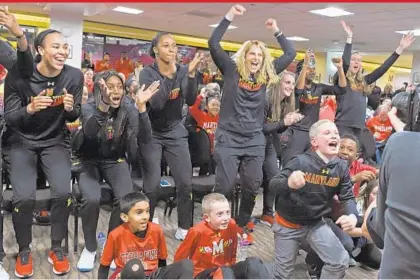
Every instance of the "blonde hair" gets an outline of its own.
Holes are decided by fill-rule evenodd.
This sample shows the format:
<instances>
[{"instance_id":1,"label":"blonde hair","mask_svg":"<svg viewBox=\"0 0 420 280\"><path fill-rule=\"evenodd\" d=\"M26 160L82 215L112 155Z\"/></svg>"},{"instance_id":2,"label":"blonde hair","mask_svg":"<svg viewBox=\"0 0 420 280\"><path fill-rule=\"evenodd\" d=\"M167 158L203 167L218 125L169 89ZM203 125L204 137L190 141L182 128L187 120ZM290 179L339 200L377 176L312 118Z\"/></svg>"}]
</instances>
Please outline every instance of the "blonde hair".
<instances>
[{"instance_id":1,"label":"blonde hair","mask_svg":"<svg viewBox=\"0 0 420 280\"><path fill-rule=\"evenodd\" d=\"M219 193L211 193L203 197L202 204L202 210L203 214L210 214L212 207L215 202L228 202L227 198L223 195Z\"/></svg>"},{"instance_id":2,"label":"blonde hair","mask_svg":"<svg viewBox=\"0 0 420 280\"><path fill-rule=\"evenodd\" d=\"M393 90L393 88L392 84L388 83L387 83L384 88L383 93L384 94L392 94Z\"/></svg>"},{"instance_id":3,"label":"blonde hair","mask_svg":"<svg viewBox=\"0 0 420 280\"><path fill-rule=\"evenodd\" d=\"M268 96L271 112L271 121L277 121L284 118L287 114L293 112L295 109L295 95L294 90L289 97L284 96L283 100L280 92L281 84L284 76L288 75L295 76L293 72L287 71L283 71L278 75L279 79L277 82L272 84L268 90Z\"/></svg>"},{"instance_id":4,"label":"blonde hair","mask_svg":"<svg viewBox=\"0 0 420 280\"><path fill-rule=\"evenodd\" d=\"M375 84L369 85L367 84L363 74L362 73L362 68L360 67L359 71L355 74L348 70L346 74L346 77L349 83L350 87L354 90L361 91L366 97L366 95L370 95L373 89L374 85ZM356 54L360 54L357 52L353 52L352 55Z\"/></svg>"},{"instance_id":5,"label":"blonde hair","mask_svg":"<svg viewBox=\"0 0 420 280\"><path fill-rule=\"evenodd\" d=\"M325 124L334 124L335 126L334 122L331 121L327 119L323 119L316 122L310 127L309 134L309 138L311 139L318 135L320 131L320 127L324 125Z\"/></svg>"},{"instance_id":6,"label":"blonde hair","mask_svg":"<svg viewBox=\"0 0 420 280\"><path fill-rule=\"evenodd\" d=\"M257 40L244 42L240 49L238 51L233 57L234 62L236 63L239 74L242 79L247 80L249 79L250 73L249 69L247 69L245 59L247 53L248 53L252 46L258 46L261 50L263 54L263 60L261 68L255 75L256 81L259 84L268 84L277 83L279 79L278 75L276 73L273 63L273 59L265 44Z\"/></svg>"}]
</instances>

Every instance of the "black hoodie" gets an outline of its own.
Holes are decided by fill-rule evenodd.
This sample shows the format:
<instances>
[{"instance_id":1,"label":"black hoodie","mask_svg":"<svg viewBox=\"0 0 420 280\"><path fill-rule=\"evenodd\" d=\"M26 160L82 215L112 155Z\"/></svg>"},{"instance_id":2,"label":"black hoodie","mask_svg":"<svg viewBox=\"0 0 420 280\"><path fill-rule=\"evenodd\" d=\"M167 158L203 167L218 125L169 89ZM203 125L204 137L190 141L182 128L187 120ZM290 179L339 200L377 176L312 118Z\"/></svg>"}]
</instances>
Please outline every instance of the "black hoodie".
<instances>
[{"instance_id":1,"label":"black hoodie","mask_svg":"<svg viewBox=\"0 0 420 280\"><path fill-rule=\"evenodd\" d=\"M182 119L182 110L185 100L188 106L192 106L195 102L198 88L197 79L188 77L188 67L179 65L177 65L177 69L175 77L172 79L164 76L160 73L156 61L154 64L147 66L140 72L139 81L140 86L145 85L146 88L150 86L154 81L160 80L160 86L159 90L151 99L148 103L148 111L152 127L154 131L162 132L166 132L171 130L181 123Z\"/></svg>"},{"instance_id":2,"label":"black hoodie","mask_svg":"<svg viewBox=\"0 0 420 280\"><path fill-rule=\"evenodd\" d=\"M271 181L269 186L272 191L276 193L276 210L279 216L292 223L300 225L313 225L320 221L323 217L327 217L331 216L333 197L337 194L341 203L347 205L347 214L354 214L357 219L358 214L355 199L353 194L351 181L347 162L338 158L326 163L320 158L316 152L308 151L305 153L294 157ZM306 185L300 189L296 190L291 189L288 184L288 179L292 172L299 170L305 173Z\"/></svg>"}]
</instances>

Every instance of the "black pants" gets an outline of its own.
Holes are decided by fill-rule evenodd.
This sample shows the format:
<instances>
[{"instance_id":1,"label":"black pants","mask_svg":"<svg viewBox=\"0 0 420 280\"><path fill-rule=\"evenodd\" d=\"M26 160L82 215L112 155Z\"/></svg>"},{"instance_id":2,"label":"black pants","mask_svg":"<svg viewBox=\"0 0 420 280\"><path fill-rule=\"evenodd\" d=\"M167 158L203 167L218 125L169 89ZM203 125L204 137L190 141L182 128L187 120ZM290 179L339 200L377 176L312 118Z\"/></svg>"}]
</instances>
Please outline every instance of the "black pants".
<instances>
[{"instance_id":1,"label":"black pants","mask_svg":"<svg viewBox=\"0 0 420 280\"><path fill-rule=\"evenodd\" d=\"M262 185L263 191L263 215L273 216L274 212L273 211L274 202L275 198L275 193L272 193L269 189L269 184L271 180L279 171L277 160L277 153L272 143L271 139L267 138L267 144L265 150L265 156L263 166L263 181Z\"/></svg>"},{"instance_id":2,"label":"black pants","mask_svg":"<svg viewBox=\"0 0 420 280\"><path fill-rule=\"evenodd\" d=\"M150 279L193 279L193 265L192 261L188 259L185 259L167 266L161 267L156 270L147 278ZM144 268L140 260L134 259L128 262L125 266L121 272L121 279L145 279L144 274Z\"/></svg>"},{"instance_id":3,"label":"black pants","mask_svg":"<svg viewBox=\"0 0 420 280\"><path fill-rule=\"evenodd\" d=\"M240 262L229 267L223 266L225 267L214 268L208 269L203 271L196 276L195 279L212 279L216 276L219 280L221 275L225 279L272 279L271 275L267 268L262 261L258 258L253 257L249 257L244 261Z\"/></svg>"},{"instance_id":4,"label":"black pants","mask_svg":"<svg viewBox=\"0 0 420 280\"><path fill-rule=\"evenodd\" d=\"M310 148L310 144L309 133L308 131L299 130L290 128L283 134L283 137L287 137L287 142L285 146L282 150L282 154L281 158L282 162L282 166L284 166L295 156L301 154L305 152Z\"/></svg>"},{"instance_id":5,"label":"black pants","mask_svg":"<svg viewBox=\"0 0 420 280\"><path fill-rule=\"evenodd\" d=\"M53 247L59 246L67 233L68 226L71 172L70 151L62 145L33 149L19 145L15 145L10 148L10 178L13 189L13 200L14 210L12 214L13 221L17 242L19 246L19 251L28 250L32 240L32 214L35 203L37 183L37 164L39 159L43 171L51 188L52 203L51 210L51 238Z\"/></svg>"},{"instance_id":6,"label":"black pants","mask_svg":"<svg viewBox=\"0 0 420 280\"><path fill-rule=\"evenodd\" d=\"M109 223L108 233L110 232L121 224L120 214L119 199L133 191L133 183L131 178L128 164L125 160L115 161L102 161L81 159L81 163L84 171L80 173L78 178L79 186L82 197L82 206L80 211L80 215L82 219L82 226L84 234L86 249L91 252L95 252L97 248L96 236L97 222L99 218L101 194L100 180L103 179L109 184L113 191L115 199L114 204Z\"/></svg>"},{"instance_id":7,"label":"black pants","mask_svg":"<svg viewBox=\"0 0 420 280\"><path fill-rule=\"evenodd\" d=\"M262 183L263 173L262 168L264 159L266 138L262 132L252 137L246 137L223 130L218 128L216 132L216 144L214 157L216 162L216 184L214 192L220 193L226 196L228 200L232 200L232 196L238 172L239 171L241 181L242 193L239 215L237 222L240 227L244 227L249 222L255 203L255 199Z\"/></svg>"},{"instance_id":8,"label":"black pants","mask_svg":"<svg viewBox=\"0 0 420 280\"><path fill-rule=\"evenodd\" d=\"M143 171L143 186L145 195L150 199L150 219L153 220L154 211L157 201L157 190L160 184L161 174L161 166L162 152L171 171L177 190L178 205L177 209L178 215L178 226L183 229L189 229L192 225L192 202L191 198L192 186L192 168L187 136L188 136L187 130L181 124L169 132L161 133L153 132L153 138L151 142L140 146L140 152L143 163L142 165Z\"/></svg>"},{"instance_id":9,"label":"black pants","mask_svg":"<svg viewBox=\"0 0 420 280\"><path fill-rule=\"evenodd\" d=\"M382 257L382 253L379 248L378 248L372 243L366 243L361 249L360 253L355 257L354 258L356 261L361 263L371 268L375 269L379 269L380 267Z\"/></svg>"}]
</instances>

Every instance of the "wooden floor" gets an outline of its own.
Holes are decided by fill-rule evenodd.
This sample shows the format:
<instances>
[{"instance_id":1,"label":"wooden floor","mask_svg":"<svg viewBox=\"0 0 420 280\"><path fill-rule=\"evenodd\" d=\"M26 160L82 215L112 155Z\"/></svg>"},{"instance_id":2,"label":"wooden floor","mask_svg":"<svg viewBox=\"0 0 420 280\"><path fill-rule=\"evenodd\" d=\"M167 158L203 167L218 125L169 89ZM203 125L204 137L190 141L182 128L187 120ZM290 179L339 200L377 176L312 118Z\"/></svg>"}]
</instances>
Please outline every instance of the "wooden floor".
<instances>
[{"instance_id":1,"label":"wooden floor","mask_svg":"<svg viewBox=\"0 0 420 280\"><path fill-rule=\"evenodd\" d=\"M72 266L71 271L66 275L59 277L53 274L51 266L47 260L47 253L50 247L50 227L38 226L33 226L33 238L32 249L35 269L33 279L96 279L97 274L98 262L93 273L79 273L76 267L79 255L82 249L84 244L80 222L79 225L79 251L73 254L73 247L71 246L69 256ZM248 256L258 256L264 261L269 262L273 262L273 253L274 249L273 238L273 234L269 226L261 224L257 224L254 236L256 242L249 250ZM5 216L4 231L4 245L7 256L4 260L4 267L10 275L11 279L15 278L14 274L15 256L18 251L10 214ZM155 211L160 223L164 230L169 254L168 263L172 263L174 253L180 243L173 237L177 227L176 208L171 217L167 217L163 216L163 206ZM377 271L358 265L357 267L349 268L345 278L349 279L377 279ZM307 278L303 254L298 257L294 278L301 279ZM109 216L109 212L101 209L100 219L98 223L98 232L102 231L106 233ZM69 220L70 241L70 245L73 244L74 236L74 221L72 215ZM260 194L257 199L257 205L254 211L255 216L261 215L262 209L262 198ZM196 204L195 218L195 222L200 221L201 209L201 204Z\"/></svg>"}]
</instances>

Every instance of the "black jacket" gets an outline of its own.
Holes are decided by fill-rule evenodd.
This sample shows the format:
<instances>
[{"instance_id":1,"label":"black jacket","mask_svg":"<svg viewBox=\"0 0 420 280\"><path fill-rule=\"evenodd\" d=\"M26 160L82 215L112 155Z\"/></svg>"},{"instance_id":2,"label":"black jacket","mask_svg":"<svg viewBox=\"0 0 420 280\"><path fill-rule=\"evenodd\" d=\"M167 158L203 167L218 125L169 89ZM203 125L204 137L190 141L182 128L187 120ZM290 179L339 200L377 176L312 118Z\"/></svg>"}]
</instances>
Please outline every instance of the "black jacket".
<instances>
[{"instance_id":1,"label":"black jacket","mask_svg":"<svg viewBox=\"0 0 420 280\"><path fill-rule=\"evenodd\" d=\"M98 109L95 101L93 100L82 106L82 129L79 133L83 133L83 141L77 155L83 159L110 160L117 160L128 156L129 162L134 163L137 161L137 151L139 143L146 143L151 140L151 127L147 112L139 113L133 104L130 103L129 97L125 96L122 98L120 108L115 109L111 108L109 112L105 113Z\"/></svg>"},{"instance_id":2,"label":"black jacket","mask_svg":"<svg viewBox=\"0 0 420 280\"><path fill-rule=\"evenodd\" d=\"M323 217L327 217L331 215L333 197L337 194L341 203L347 204L347 213L358 216L355 199L353 194L348 165L346 162L338 158L326 163L313 151L309 151L293 158L283 169L283 170L272 179L269 186L272 191L276 193L276 212L283 218L290 222L301 225L313 225L320 221ZM291 189L288 185L288 178L292 172L298 170L303 171L306 175L306 185L300 189L296 190Z\"/></svg>"}]
</instances>

